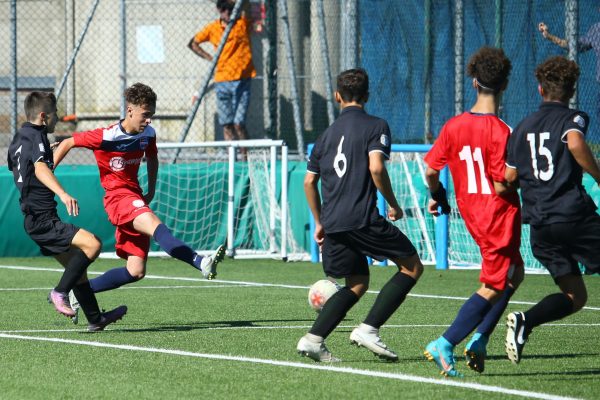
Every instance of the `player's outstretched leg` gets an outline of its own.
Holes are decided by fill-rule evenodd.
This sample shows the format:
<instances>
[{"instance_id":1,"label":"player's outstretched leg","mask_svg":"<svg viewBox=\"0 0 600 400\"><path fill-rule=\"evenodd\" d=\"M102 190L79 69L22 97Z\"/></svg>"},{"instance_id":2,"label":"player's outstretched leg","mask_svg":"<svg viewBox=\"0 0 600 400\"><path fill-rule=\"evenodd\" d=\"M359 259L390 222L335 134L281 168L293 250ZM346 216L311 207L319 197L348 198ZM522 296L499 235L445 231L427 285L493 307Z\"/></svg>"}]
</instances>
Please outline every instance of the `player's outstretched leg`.
<instances>
[{"instance_id":1,"label":"player's outstretched leg","mask_svg":"<svg viewBox=\"0 0 600 400\"><path fill-rule=\"evenodd\" d=\"M481 333L477 332L473 336L466 346L464 353L466 360L467 366L471 369L479 373L483 373L485 365L484 365L487 354L486 348L489 338Z\"/></svg>"},{"instance_id":2,"label":"player's outstretched leg","mask_svg":"<svg viewBox=\"0 0 600 400\"><path fill-rule=\"evenodd\" d=\"M333 356L326 346L323 338L308 333L300 339L297 345L297 350L300 355L308 357L312 359L317 362L337 362L341 361L341 360Z\"/></svg>"},{"instance_id":3,"label":"player's outstretched leg","mask_svg":"<svg viewBox=\"0 0 600 400\"><path fill-rule=\"evenodd\" d=\"M521 312L512 312L507 317L506 351L506 353L510 361L516 364L520 362L523 349L528 337L528 333L525 320L525 315Z\"/></svg>"},{"instance_id":4,"label":"player's outstretched leg","mask_svg":"<svg viewBox=\"0 0 600 400\"><path fill-rule=\"evenodd\" d=\"M361 323L358 327L353 330L350 335L350 339L351 343L360 347L364 347L371 351L378 357L384 360L395 362L398 361L398 357L396 353L389 349L387 345L382 341L379 335L379 330L367 324Z\"/></svg>"},{"instance_id":5,"label":"player's outstretched leg","mask_svg":"<svg viewBox=\"0 0 600 400\"><path fill-rule=\"evenodd\" d=\"M463 375L456 370L452 344L441 335L439 338L433 341L428 344L424 353L427 359L434 362L440 370L440 374L441 374L447 377L463 377Z\"/></svg>"},{"instance_id":6,"label":"player's outstretched leg","mask_svg":"<svg viewBox=\"0 0 600 400\"><path fill-rule=\"evenodd\" d=\"M223 259L225 255L226 250L224 245L220 245L211 256L202 257L200 264L200 269L204 277L210 280L214 279L217 274L217 266Z\"/></svg>"},{"instance_id":7,"label":"player's outstretched leg","mask_svg":"<svg viewBox=\"0 0 600 400\"><path fill-rule=\"evenodd\" d=\"M127 306L122 305L110 311L102 313L99 321L95 323L88 323L88 331L95 332L104 330L106 326L119 320L127 313Z\"/></svg>"}]
</instances>

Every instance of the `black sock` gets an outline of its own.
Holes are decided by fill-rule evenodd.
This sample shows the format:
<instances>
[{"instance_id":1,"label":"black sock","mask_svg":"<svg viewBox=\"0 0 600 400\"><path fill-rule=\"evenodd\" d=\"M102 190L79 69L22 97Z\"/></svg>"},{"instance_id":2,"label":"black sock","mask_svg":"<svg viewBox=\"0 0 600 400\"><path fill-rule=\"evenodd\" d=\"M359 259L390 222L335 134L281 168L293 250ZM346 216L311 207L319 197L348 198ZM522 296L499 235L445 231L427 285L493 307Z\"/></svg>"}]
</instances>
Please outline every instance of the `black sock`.
<instances>
[{"instance_id":1,"label":"black sock","mask_svg":"<svg viewBox=\"0 0 600 400\"><path fill-rule=\"evenodd\" d=\"M570 297L567 296L562 293L556 293L547 296L527 311L524 312L525 318L525 323L528 331L539 325L561 319L573 313L573 302Z\"/></svg>"},{"instance_id":2,"label":"black sock","mask_svg":"<svg viewBox=\"0 0 600 400\"><path fill-rule=\"evenodd\" d=\"M399 307L405 299L407 295L416 283L415 279L401 272L397 272L384 286L377 297L375 302L364 321L364 323L373 327L379 329Z\"/></svg>"},{"instance_id":3,"label":"black sock","mask_svg":"<svg viewBox=\"0 0 600 400\"><path fill-rule=\"evenodd\" d=\"M347 287L344 287L333 295L325 304L323 308L320 312L309 333L326 338L344 318L346 314L359 299L359 297Z\"/></svg>"},{"instance_id":4,"label":"black sock","mask_svg":"<svg viewBox=\"0 0 600 400\"><path fill-rule=\"evenodd\" d=\"M101 314L97 300L88 280L86 282L76 285L73 289L75 296L79 302L80 306L84 313L89 323L96 323L101 319Z\"/></svg>"},{"instance_id":5,"label":"black sock","mask_svg":"<svg viewBox=\"0 0 600 400\"><path fill-rule=\"evenodd\" d=\"M58 284L55 288L56 291L66 293L72 290L81 277L85 272L87 268L92 262L85 254L84 252L79 249L74 249L73 254L69 260L62 276Z\"/></svg>"}]
</instances>

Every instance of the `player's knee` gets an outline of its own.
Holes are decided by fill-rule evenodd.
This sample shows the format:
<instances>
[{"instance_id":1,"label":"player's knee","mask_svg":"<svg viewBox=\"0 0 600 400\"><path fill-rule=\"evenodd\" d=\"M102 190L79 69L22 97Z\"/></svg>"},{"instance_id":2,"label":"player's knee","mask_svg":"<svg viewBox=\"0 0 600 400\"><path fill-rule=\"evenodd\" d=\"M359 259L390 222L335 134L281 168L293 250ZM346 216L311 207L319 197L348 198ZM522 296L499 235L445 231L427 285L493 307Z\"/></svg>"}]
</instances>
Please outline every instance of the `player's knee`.
<instances>
[{"instance_id":1,"label":"player's knee","mask_svg":"<svg viewBox=\"0 0 600 400\"><path fill-rule=\"evenodd\" d=\"M130 274L135 281L138 281L144 278L145 276L145 271L134 271L133 274L130 270L129 272Z\"/></svg>"},{"instance_id":2,"label":"player's knee","mask_svg":"<svg viewBox=\"0 0 600 400\"><path fill-rule=\"evenodd\" d=\"M588 292L585 291L577 293L572 293L568 295L571 299L573 303L573 312L576 312L580 310L586 305L587 301L587 293Z\"/></svg>"}]
</instances>

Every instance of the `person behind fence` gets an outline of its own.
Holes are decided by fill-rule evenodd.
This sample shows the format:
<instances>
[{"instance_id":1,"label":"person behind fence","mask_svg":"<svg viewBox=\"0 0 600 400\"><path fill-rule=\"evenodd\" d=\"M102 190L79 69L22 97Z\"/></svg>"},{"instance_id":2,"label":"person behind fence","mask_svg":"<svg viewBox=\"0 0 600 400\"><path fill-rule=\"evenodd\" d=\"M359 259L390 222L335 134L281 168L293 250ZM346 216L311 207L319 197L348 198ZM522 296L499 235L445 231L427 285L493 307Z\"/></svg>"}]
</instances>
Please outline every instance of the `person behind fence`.
<instances>
[{"instance_id":1,"label":"person behind fence","mask_svg":"<svg viewBox=\"0 0 600 400\"><path fill-rule=\"evenodd\" d=\"M586 52L590 50L593 50L596 56L596 82L600 85L600 22L593 24L584 36L580 37L577 41L577 50L580 52ZM568 48L568 42L566 39L558 37L550 33L548 26L543 22L539 22L538 28L544 38L557 45L563 48ZM600 118L600 87L599 85L597 96L597 104L596 115Z\"/></svg>"},{"instance_id":2,"label":"person behind fence","mask_svg":"<svg viewBox=\"0 0 600 400\"><path fill-rule=\"evenodd\" d=\"M426 179L432 195L428 207L430 214L439 215L438 206L444 215L450 212L445 189L439 179L440 171L448 164L453 180L457 206L468 230L479 247L482 258L480 277L481 286L463 305L449 328L440 336L426 346L425 356L436 364L441 373L447 376L458 377L463 375L455 369L454 348L477 328L476 332L467 344L464 352L468 367L480 373L484 371L489 338L507 306L509 300L523 278L524 264L520 253L521 219L519 198L515 188L505 181L505 164L506 146L510 133L510 127L497 116L502 94L508 85L508 77L512 66L502 49L483 47L472 55L467 65L467 74L473 78L472 84L477 94L475 103L470 110L446 122L432 148L424 158L427 164Z\"/></svg>"},{"instance_id":3,"label":"person behind fence","mask_svg":"<svg viewBox=\"0 0 600 400\"><path fill-rule=\"evenodd\" d=\"M157 95L148 85L136 83L125 90L126 114L124 119L106 128L100 128L85 132L74 133L72 137L62 141L54 152L54 163L57 167L72 147L83 147L93 150L99 168L101 184L105 191L104 206L111 223L116 226L116 254L126 260L126 266L110 270L89 282L95 293L117 288L121 286L141 279L145 276L147 259L150 246L150 238L154 239L165 252L201 271L204 277L211 279L216 275L217 264L224 258L225 247L220 245L212 256L202 257L180 240L174 237L170 230L153 212L149 206L154 197L159 167L156 140L156 132L150 124L156 108ZM138 171L143 158L146 160L148 182L146 194L143 192L138 179Z\"/></svg>"},{"instance_id":4,"label":"person behind fence","mask_svg":"<svg viewBox=\"0 0 600 400\"><path fill-rule=\"evenodd\" d=\"M250 99L251 81L257 74L253 64L250 35L251 23L246 9L233 26L217 62L214 80L217 99L217 111L219 124L223 127L223 136L225 140L243 140L248 139L245 121ZM188 44L189 48L200 57L209 61L213 61L213 56L203 49L200 45L205 42L210 42L217 49L225 29L230 22L234 2L229 0L218 0L216 5L220 18L208 24L193 37ZM244 0L244 7L248 9L248 0Z\"/></svg>"},{"instance_id":5,"label":"person behind fence","mask_svg":"<svg viewBox=\"0 0 600 400\"><path fill-rule=\"evenodd\" d=\"M585 139L589 124L589 117L585 112L568 107L569 100L574 94L580 71L576 63L561 56L550 58L536 67L535 75L539 83L538 91L543 101L538 110L521 121L512 134L508 144L506 180L520 184L523 207L523 223L530 224L530 243L533 255L550 273L561 292L548 295L527 311L510 313L507 318L506 350L509 359L515 364L521 360L523 349L534 328L542 324L562 319L582 309L587 301L587 292L579 264L583 266L587 274L600 273L600 217L596 211L597 207L582 184L583 172L587 172L600 186L600 170L596 160Z\"/></svg>"},{"instance_id":6,"label":"person behind fence","mask_svg":"<svg viewBox=\"0 0 600 400\"><path fill-rule=\"evenodd\" d=\"M327 301L308 333L299 340L296 351L316 361L334 362L340 360L331 354L325 345L325 340L351 309L367 291L369 284L369 268L366 256L379 260L391 259L399 269L382 288L366 318L350 335L351 343L365 347L383 360L398 361L398 356L379 337L380 328L400 306L423 272L423 266L415 248L408 238L395 226L380 215L376 205L378 189L389 205L388 218L392 221L402 218L403 213L393 191L384 161L389 158L391 149L391 134L386 120L366 114L364 107L369 95L369 82L367 73L362 69L350 69L341 73L337 79L336 101L341 104L341 115L316 141L308 163L304 183L306 197L315 221L314 238L322 249L323 269L327 276L335 278L345 278L345 285ZM322 203L318 183L321 178Z\"/></svg>"},{"instance_id":7,"label":"person behind fence","mask_svg":"<svg viewBox=\"0 0 600 400\"><path fill-rule=\"evenodd\" d=\"M108 325L121 319L127 313L127 307L123 305L104 313L100 311L95 295L87 278L86 271L88 267L99 255L101 244L98 238L91 233L72 224L63 222L58 216L55 194L65 206L68 214L76 217L79 213L79 202L66 192L53 173L54 165L51 147L47 135L54 132L54 128L58 120L56 98L52 92L34 92L27 94L24 103L24 107L27 120L14 136L8 150L8 168L12 171L15 183L20 193L19 204L24 217L24 229L31 238L40 248L43 255L53 256L65 269L56 287L49 292L48 300L59 313L71 318L76 317L76 312L72 309L68 295L71 290L76 294L89 324L88 331L101 331Z\"/></svg>"}]
</instances>

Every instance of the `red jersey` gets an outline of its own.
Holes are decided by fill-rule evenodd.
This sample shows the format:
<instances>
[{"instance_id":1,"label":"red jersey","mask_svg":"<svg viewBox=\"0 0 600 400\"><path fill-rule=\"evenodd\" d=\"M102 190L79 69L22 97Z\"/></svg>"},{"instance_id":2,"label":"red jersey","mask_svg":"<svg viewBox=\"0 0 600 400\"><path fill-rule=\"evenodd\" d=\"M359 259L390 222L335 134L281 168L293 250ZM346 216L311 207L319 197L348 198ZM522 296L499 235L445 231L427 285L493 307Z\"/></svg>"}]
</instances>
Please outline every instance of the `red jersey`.
<instances>
[{"instance_id":1,"label":"red jersey","mask_svg":"<svg viewBox=\"0 0 600 400\"><path fill-rule=\"evenodd\" d=\"M157 158L156 131L150 126L146 126L142 132L134 135L126 133L119 122L106 128L100 128L86 132L74 133L73 138L76 147L83 147L93 150L100 173L101 184L107 193L107 197L112 192L122 189L142 195L142 191L138 179L138 171L142 160L145 154L148 158Z\"/></svg>"},{"instance_id":2,"label":"red jersey","mask_svg":"<svg viewBox=\"0 0 600 400\"><path fill-rule=\"evenodd\" d=\"M517 192L502 196L497 195L494 189L493 181L504 182L506 147L511 131L510 127L494 114L479 114L466 112L449 120L444 126L438 138L425 158L425 162L433 169L440 170L448 165L452 176L457 205L468 229L482 250L504 248L508 246L518 248L520 241L520 204Z\"/></svg>"}]
</instances>

